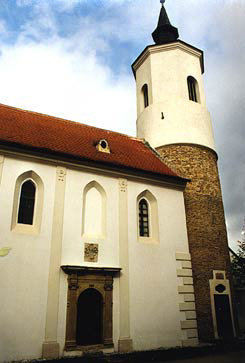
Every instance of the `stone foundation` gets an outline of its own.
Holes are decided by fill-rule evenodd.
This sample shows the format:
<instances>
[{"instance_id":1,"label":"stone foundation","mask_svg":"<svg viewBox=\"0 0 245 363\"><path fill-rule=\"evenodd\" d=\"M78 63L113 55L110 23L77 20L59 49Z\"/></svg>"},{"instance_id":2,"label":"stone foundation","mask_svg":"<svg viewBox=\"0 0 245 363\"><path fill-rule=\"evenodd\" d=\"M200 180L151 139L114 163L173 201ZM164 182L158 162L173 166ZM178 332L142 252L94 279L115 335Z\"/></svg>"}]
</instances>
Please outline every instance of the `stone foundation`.
<instances>
[{"instance_id":1,"label":"stone foundation","mask_svg":"<svg viewBox=\"0 0 245 363\"><path fill-rule=\"evenodd\" d=\"M121 353L125 353L132 352L133 350L133 344L132 339L126 338L124 339L119 339L118 344L118 351Z\"/></svg>"},{"instance_id":2,"label":"stone foundation","mask_svg":"<svg viewBox=\"0 0 245 363\"><path fill-rule=\"evenodd\" d=\"M59 358L59 344L56 342L44 342L42 348L42 358L45 359L55 359Z\"/></svg>"}]
</instances>

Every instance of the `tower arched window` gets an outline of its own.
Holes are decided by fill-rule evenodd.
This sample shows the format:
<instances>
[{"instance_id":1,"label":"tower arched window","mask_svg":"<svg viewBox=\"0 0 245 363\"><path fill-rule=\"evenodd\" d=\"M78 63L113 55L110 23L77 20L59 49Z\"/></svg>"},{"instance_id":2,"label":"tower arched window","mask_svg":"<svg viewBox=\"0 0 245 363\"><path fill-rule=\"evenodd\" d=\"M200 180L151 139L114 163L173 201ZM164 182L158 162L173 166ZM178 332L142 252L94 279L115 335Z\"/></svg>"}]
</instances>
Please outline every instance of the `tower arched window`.
<instances>
[{"instance_id":1,"label":"tower arched window","mask_svg":"<svg viewBox=\"0 0 245 363\"><path fill-rule=\"evenodd\" d=\"M142 91L144 103L144 108L145 108L149 106L149 100L148 89L148 85L146 84L144 84L142 88Z\"/></svg>"},{"instance_id":2,"label":"tower arched window","mask_svg":"<svg viewBox=\"0 0 245 363\"><path fill-rule=\"evenodd\" d=\"M194 77L190 76L187 79L188 89L189 95L189 99L192 101L196 102L200 102L200 98L199 93L198 83Z\"/></svg>"},{"instance_id":3,"label":"tower arched window","mask_svg":"<svg viewBox=\"0 0 245 363\"><path fill-rule=\"evenodd\" d=\"M140 237L149 237L150 233L149 228L149 209L148 202L144 198L139 201L139 233Z\"/></svg>"},{"instance_id":4,"label":"tower arched window","mask_svg":"<svg viewBox=\"0 0 245 363\"><path fill-rule=\"evenodd\" d=\"M28 180L22 184L19 203L18 216L18 223L32 225L33 221L35 202L36 189L35 185L32 180Z\"/></svg>"}]
</instances>

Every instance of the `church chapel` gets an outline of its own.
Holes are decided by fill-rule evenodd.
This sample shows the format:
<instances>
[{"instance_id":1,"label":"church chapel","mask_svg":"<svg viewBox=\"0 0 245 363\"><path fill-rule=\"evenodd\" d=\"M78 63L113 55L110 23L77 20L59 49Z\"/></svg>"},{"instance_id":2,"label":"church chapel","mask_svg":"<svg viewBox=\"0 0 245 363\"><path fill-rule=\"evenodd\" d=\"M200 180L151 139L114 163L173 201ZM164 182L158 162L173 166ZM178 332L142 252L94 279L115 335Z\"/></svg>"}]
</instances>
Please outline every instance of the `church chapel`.
<instances>
[{"instance_id":1,"label":"church chapel","mask_svg":"<svg viewBox=\"0 0 245 363\"><path fill-rule=\"evenodd\" d=\"M236 336L231 295L228 244L215 146L210 115L206 107L202 75L204 71L204 58L201 50L179 39L178 29L170 24L163 0L157 26L152 35L155 44L146 47L132 65L136 86L137 112L137 136L133 137L50 116L0 104L0 215L1 231L0 248L1 288L0 331L0 361L46 358L80 355L88 351L125 352L174 347L196 346L200 343L223 339L231 339Z\"/></svg>"}]
</instances>

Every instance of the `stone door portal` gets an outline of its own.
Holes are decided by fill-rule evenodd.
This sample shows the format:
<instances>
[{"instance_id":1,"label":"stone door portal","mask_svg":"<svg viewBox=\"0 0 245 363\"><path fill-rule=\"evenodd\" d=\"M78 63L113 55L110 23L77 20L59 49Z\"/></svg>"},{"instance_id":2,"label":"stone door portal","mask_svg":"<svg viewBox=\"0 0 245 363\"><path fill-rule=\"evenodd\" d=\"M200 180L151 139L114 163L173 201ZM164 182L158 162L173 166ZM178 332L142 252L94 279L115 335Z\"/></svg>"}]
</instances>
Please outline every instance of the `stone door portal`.
<instances>
[{"instance_id":1,"label":"stone door portal","mask_svg":"<svg viewBox=\"0 0 245 363\"><path fill-rule=\"evenodd\" d=\"M121 268L106 268L78 266L62 266L62 270L68 275L67 315L66 324L66 338L65 349L70 351L73 350L86 350L88 346L94 346L93 349L97 349L113 347L112 335L113 331L112 312L113 296L112 292L113 288L113 276L119 272Z\"/></svg>"},{"instance_id":2,"label":"stone door portal","mask_svg":"<svg viewBox=\"0 0 245 363\"><path fill-rule=\"evenodd\" d=\"M209 280L210 288L211 306L213 319L214 335L214 339L232 339L236 334L234 326L234 323L232 307L232 303L230 291L230 284L228 279L226 279L226 272L221 270L213 270L213 279Z\"/></svg>"}]
</instances>

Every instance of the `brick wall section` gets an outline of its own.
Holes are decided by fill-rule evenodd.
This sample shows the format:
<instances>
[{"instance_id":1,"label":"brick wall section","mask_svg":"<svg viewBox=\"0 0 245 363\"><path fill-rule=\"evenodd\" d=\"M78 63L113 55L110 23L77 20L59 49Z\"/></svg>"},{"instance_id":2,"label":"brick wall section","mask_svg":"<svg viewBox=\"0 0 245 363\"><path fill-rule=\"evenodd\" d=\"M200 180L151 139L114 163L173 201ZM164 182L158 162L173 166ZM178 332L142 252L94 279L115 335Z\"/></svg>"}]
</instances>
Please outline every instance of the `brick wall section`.
<instances>
[{"instance_id":1,"label":"brick wall section","mask_svg":"<svg viewBox=\"0 0 245 363\"><path fill-rule=\"evenodd\" d=\"M181 176L191 179L188 183L184 194L185 200L187 224L188 235L190 251L192 258L194 283L199 337L200 341L206 341L214 339L210 299L209 284L209 279L213 278L212 270L225 270L229 280L229 268L230 264L229 259L227 236L221 190L217 165L217 155L211 150L204 147L193 145L171 145L161 147L157 149L166 164L173 168Z\"/></svg>"}]
</instances>

